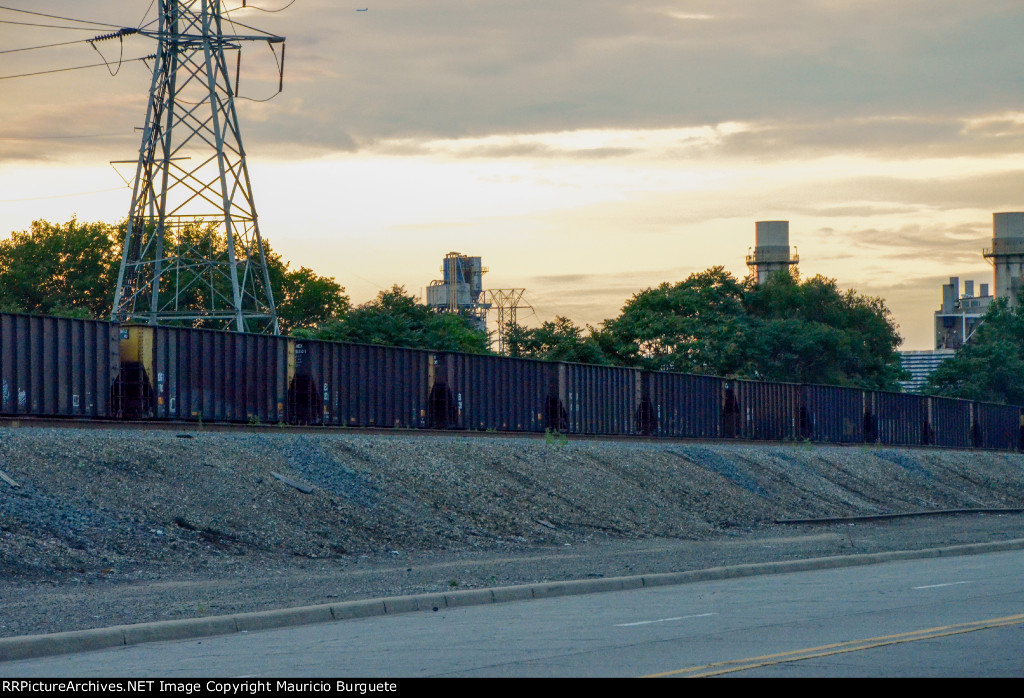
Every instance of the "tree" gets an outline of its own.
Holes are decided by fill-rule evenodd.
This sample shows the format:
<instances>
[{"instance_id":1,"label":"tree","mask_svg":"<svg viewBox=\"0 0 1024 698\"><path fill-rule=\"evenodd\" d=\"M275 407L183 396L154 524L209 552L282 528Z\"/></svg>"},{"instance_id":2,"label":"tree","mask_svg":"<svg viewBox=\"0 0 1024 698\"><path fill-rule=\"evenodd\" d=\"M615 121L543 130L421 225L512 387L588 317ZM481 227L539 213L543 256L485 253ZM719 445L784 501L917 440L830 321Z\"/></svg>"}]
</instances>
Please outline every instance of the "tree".
<instances>
[{"instance_id":1,"label":"tree","mask_svg":"<svg viewBox=\"0 0 1024 698\"><path fill-rule=\"evenodd\" d=\"M619 364L644 368L784 382L818 383L895 390L902 373L896 348L902 342L891 314L881 299L865 297L853 291L839 291L835 281L818 276L802 283L787 272L775 273L761 286L752 277L740 282L721 267L714 267L674 284L665 283L634 295L624 306L619 317L605 322L601 333L595 338Z\"/></svg>"},{"instance_id":2,"label":"tree","mask_svg":"<svg viewBox=\"0 0 1024 698\"><path fill-rule=\"evenodd\" d=\"M745 374L750 323L744 308L742 284L722 267L716 267L694 274L677 284L664 283L636 294L623 306L620 316L604 323L599 341L618 364L649 369L720 375Z\"/></svg>"},{"instance_id":3,"label":"tree","mask_svg":"<svg viewBox=\"0 0 1024 698\"><path fill-rule=\"evenodd\" d=\"M350 309L349 299L344 293L345 289L331 277L319 276L312 270L303 266L291 271L289 262L284 262L279 255L271 250L268 243L263 241L281 334L289 334L301 329L314 329L325 325L345 315Z\"/></svg>"},{"instance_id":4,"label":"tree","mask_svg":"<svg viewBox=\"0 0 1024 698\"><path fill-rule=\"evenodd\" d=\"M592 327L589 336L584 336L583 330L575 325L570 319L560 316L553 322L543 322L539 328L529 329L519 325L511 325L505 340L509 349L509 356L514 357L596 364L606 364L610 362L596 339Z\"/></svg>"},{"instance_id":5,"label":"tree","mask_svg":"<svg viewBox=\"0 0 1024 698\"><path fill-rule=\"evenodd\" d=\"M750 376L765 380L851 386L895 391L903 374L897 349L902 341L891 313L880 298L864 297L852 290L840 291L835 280L820 276L801 282L784 271L769 276L765 283L759 284L752 278L747 280L744 291L744 304L751 321L748 364Z\"/></svg>"},{"instance_id":6,"label":"tree","mask_svg":"<svg viewBox=\"0 0 1024 698\"><path fill-rule=\"evenodd\" d=\"M13 232L10 238L0 241L0 311L96 318L109 317L120 258L119 243L124 227L100 223L81 223L73 218L65 224L55 224L41 220L33 221L29 231Z\"/></svg>"},{"instance_id":7,"label":"tree","mask_svg":"<svg viewBox=\"0 0 1024 698\"><path fill-rule=\"evenodd\" d=\"M999 298L991 304L971 341L958 349L955 355L940 364L927 380L925 391L937 395L989 402L1024 405L1024 297L1012 308L1005 298Z\"/></svg>"},{"instance_id":8,"label":"tree","mask_svg":"<svg viewBox=\"0 0 1024 698\"><path fill-rule=\"evenodd\" d=\"M314 331L305 331L298 334L309 338L337 341L476 353L490 353L488 333L472 327L465 316L446 312L439 313L406 293L403 286L396 285L390 290L380 292L375 300L360 305Z\"/></svg>"}]
</instances>

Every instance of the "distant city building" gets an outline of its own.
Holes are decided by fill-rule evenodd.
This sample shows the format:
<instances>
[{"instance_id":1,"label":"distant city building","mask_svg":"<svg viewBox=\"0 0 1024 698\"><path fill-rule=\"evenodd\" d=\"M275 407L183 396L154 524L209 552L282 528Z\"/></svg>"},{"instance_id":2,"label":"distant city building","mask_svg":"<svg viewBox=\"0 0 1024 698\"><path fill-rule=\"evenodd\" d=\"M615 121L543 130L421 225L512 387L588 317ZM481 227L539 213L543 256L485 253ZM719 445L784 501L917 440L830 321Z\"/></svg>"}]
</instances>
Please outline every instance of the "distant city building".
<instances>
[{"instance_id":1,"label":"distant city building","mask_svg":"<svg viewBox=\"0 0 1024 698\"><path fill-rule=\"evenodd\" d=\"M922 392L928 377L942 362L956 354L954 349L937 349L935 350L912 350L899 352L902 368L911 374L908 380L899 382L902 389L907 392Z\"/></svg>"},{"instance_id":2,"label":"distant city building","mask_svg":"<svg viewBox=\"0 0 1024 698\"><path fill-rule=\"evenodd\" d=\"M995 298L989 294L989 284L980 284L980 293L976 296L974 292L974 281L968 279L964 284L964 292L961 297L959 277L950 277L949 283L942 286L942 305L935 313L935 348L955 350L969 342L980 323L988 307Z\"/></svg>"}]
</instances>

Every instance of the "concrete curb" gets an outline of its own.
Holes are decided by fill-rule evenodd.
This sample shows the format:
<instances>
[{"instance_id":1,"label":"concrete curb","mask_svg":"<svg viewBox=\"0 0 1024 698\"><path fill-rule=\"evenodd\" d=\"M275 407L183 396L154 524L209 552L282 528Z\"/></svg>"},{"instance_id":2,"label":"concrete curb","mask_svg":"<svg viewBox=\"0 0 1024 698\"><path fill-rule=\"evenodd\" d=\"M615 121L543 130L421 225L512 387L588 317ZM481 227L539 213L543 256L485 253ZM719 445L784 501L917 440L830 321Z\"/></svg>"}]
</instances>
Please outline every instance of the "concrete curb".
<instances>
[{"instance_id":1,"label":"concrete curb","mask_svg":"<svg viewBox=\"0 0 1024 698\"><path fill-rule=\"evenodd\" d=\"M92 651L151 642L188 639L420 611L431 611L476 605L645 588L754 576L875 564L899 560L922 559L968 555L1024 549L1024 538L1000 542L969 544L912 551L899 551L720 567L684 572L540 583L528 585L393 597L202 618L154 622L51 634L0 638L0 662Z\"/></svg>"}]
</instances>

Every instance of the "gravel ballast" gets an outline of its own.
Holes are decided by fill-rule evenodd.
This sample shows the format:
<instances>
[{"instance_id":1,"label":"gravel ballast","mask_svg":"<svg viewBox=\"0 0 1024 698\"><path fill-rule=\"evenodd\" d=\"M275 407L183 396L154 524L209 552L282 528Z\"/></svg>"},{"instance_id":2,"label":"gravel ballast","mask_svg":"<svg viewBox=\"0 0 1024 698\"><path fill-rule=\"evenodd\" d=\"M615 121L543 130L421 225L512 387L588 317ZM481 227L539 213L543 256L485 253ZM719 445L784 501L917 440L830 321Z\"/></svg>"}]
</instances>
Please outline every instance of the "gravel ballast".
<instances>
[{"instance_id":1,"label":"gravel ballast","mask_svg":"<svg viewBox=\"0 0 1024 698\"><path fill-rule=\"evenodd\" d=\"M821 525L779 525L775 521L959 509L1024 507L1024 455L927 449L601 440L291 432L288 428L249 432L58 429L0 428L0 532L0 637L412 593L693 569L730 564L1024 538L1024 518L1020 514L955 516Z\"/></svg>"}]
</instances>

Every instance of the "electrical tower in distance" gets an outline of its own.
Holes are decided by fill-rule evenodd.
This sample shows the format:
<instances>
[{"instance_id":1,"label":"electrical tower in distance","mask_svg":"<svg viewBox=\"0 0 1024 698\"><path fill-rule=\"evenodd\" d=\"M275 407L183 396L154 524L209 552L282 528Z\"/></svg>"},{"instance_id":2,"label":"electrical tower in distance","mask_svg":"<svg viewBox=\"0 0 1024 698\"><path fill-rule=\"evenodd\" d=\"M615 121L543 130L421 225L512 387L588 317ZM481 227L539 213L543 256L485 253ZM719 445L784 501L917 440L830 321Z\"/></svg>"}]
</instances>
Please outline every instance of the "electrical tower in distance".
<instances>
[{"instance_id":1,"label":"electrical tower in distance","mask_svg":"<svg viewBox=\"0 0 1024 698\"><path fill-rule=\"evenodd\" d=\"M224 34L222 23L228 22L220 0L158 0L158 29L138 32L158 40L158 44L112 314L113 321L175 324L278 334L278 320L234 102L241 58L239 54L233 90L224 52L241 50L243 42L266 41L272 48L281 43L279 66L283 83L284 38L268 34Z\"/></svg>"},{"instance_id":2,"label":"electrical tower in distance","mask_svg":"<svg viewBox=\"0 0 1024 698\"><path fill-rule=\"evenodd\" d=\"M526 289L519 288L515 289L493 289L487 291L490 306L497 309L498 313L497 318L498 354L505 355L507 351L507 336L510 327L516 323L516 312L518 307L523 307L520 302Z\"/></svg>"}]
</instances>

